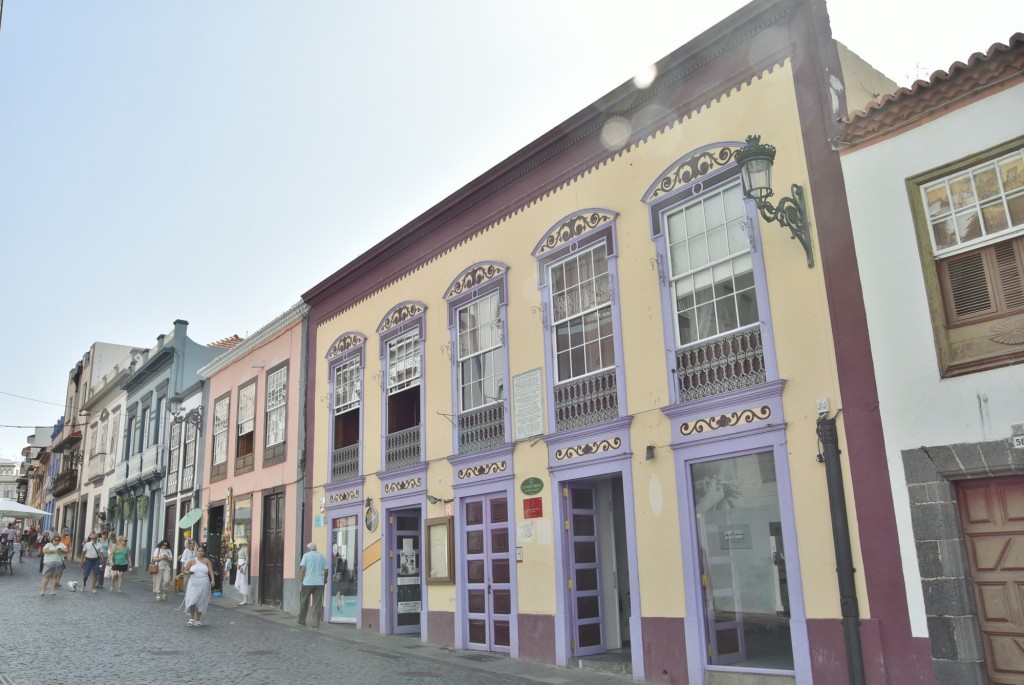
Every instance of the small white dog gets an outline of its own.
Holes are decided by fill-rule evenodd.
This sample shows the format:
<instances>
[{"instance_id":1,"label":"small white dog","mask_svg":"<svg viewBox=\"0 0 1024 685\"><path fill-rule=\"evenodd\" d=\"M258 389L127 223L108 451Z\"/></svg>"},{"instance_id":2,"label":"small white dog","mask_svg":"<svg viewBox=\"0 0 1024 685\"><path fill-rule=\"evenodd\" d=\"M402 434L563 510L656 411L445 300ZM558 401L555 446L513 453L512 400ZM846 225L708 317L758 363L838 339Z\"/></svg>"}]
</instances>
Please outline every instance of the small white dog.
<instances>
[{"instance_id":1,"label":"small white dog","mask_svg":"<svg viewBox=\"0 0 1024 685\"><path fill-rule=\"evenodd\" d=\"M72 580L67 583L67 587L68 591L72 592L76 592L78 590L79 582L74 580Z\"/></svg>"}]
</instances>

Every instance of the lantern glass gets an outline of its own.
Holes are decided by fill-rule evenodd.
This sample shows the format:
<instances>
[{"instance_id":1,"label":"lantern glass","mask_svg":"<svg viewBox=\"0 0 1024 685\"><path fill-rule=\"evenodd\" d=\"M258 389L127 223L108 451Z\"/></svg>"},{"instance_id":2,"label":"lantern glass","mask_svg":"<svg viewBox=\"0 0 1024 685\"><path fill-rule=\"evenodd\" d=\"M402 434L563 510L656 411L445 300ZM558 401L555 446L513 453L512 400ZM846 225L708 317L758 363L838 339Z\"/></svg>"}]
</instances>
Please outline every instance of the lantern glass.
<instances>
[{"instance_id":1,"label":"lantern glass","mask_svg":"<svg viewBox=\"0 0 1024 685\"><path fill-rule=\"evenodd\" d=\"M764 199L772 195L772 160L767 157L757 156L745 161L741 167L741 175L745 195L755 200Z\"/></svg>"}]
</instances>

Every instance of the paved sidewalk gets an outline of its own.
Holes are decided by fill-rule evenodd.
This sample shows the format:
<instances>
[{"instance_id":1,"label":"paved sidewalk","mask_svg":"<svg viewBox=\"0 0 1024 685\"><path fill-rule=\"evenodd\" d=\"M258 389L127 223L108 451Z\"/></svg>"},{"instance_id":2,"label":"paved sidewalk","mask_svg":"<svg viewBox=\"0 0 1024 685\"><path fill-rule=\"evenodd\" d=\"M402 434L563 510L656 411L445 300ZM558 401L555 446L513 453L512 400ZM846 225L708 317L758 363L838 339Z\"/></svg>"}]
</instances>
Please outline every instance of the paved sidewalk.
<instances>
[{"instance_id":1,"label":"paved sidewalk","mask_svg":"<svg viewBox=\"0 0 1024 685\"><path fill-rule=\"evenodd\" d=\"M322 621L320 629L302 628L296 624L296 617L272 606L255 605L237 606L238 595L233 595L214 599L210 602L228 611L250 616L282 628L303 631L317 638L358 648L363 652L371 652L396 658L408 658L414 649L416 658L435 662L456 664L458 667L495 675L554 685L623 685L634 682L630 677L605 674L577 668L566 668L511 658L505 655L471 650L450 649L422 642L419 636L403 636L383 635L360 630L351 624L334 624Z\"/></svg>"},{"instance_id":2,"label":"paved sidewalk","mask_svg":"<svg viewBox=\"0 0 1024 685\"><path fill-rule=\"evenodd\" d=\"M15 566L14 575L0 578L0 595L5 602L4 636L19 658L0 663L0 685L25 685L52 683L47 664L59 662L62 681L108 685L164 685L168 680L194 673L211 674L218 685L274 685L303 682L345 682L360 685L408 685L443 682L447 685L529 685L534 682L555 685L627 685L633 681L628 677L534 663L487 652L448 649L420 642L419 636L385 636L358 630L352 625L322 623L320 629L297 626L296 617L271 606L238 606L234 591L212 601L201 628L186 628L181 595L172 593L166 602L156 602L145 569L136 569L125 578L124 593L67 592L67 582L80 577L80 567L70 562L56 597L39 597L38 560Z\"/></svg>"}]
</instances>

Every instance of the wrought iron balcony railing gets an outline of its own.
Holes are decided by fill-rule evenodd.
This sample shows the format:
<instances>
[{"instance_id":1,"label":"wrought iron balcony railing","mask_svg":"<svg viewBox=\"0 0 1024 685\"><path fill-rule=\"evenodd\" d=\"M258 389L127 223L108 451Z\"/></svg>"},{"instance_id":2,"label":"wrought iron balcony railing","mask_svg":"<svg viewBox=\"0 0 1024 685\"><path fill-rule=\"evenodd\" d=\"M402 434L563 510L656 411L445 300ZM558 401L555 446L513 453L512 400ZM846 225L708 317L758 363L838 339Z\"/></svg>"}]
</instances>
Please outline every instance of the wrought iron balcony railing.
<instances>
[{"instance_id":1,"label":"wrought iron balcony railing","mask_svg":"<svg viewBox=\"0 0 1024 685\"><path fill-rule=\"evenodd\" d=\"M79 470L75 468L67 469L58 474L53 484L52 493L52 497L59 497L74 491L78 486L78 482Z\"/></svg>"},{"instance_id":2,"label":"wrought iron balcony railing","mask_svg":"<svg viewBox=\"0 0 1024 685\"><path fill-rule=\"evenodd\" d=\"M593 424L617 418L619 414L617 399L617 382L615 370L611 369L604 372L580 378L555 386L554 392L556 431L563 431Z\"/></svg>"},{"instance_id":3,"label":"wrought iron balcony railing","mask_svg":"<svg viewBox=\"0 0 1024 685\"><path fill-rule=\"evenodd\" d=\"M500 445L505 443L505 419L503 403L495 403L469 411L461 413L457 418L458 424L458 450L460 454L467 454Z\"/></svg>"},{"instance_id":4,"label":"wrought iron balcony railing","mask_svg":"<svg viewBox=\"0 0 1024 685\"><path fill-rule=\"evenodd\" d=\"M333 450L331 457L331 481L336 482L345 481L359 476L359 445L357 443Z\"/></svg>"},{"instance_id":5,"label":"wrought iron balcony railing","mask_svg":"<svg viewBox=\"0 0 1024 685\"><path fill-rule=\"evenodd\" d=\"M680 403L713 396L739 389L766 383L765 359L760 326L735 332L681 349L676 353L679 394Z\"/></svg>"},{"instance_id":6,"label":"wrought iron balcony railing","mask_svg":"<svg viewBox=\"0 0 1024 685\"><path fill-rule=\"evenodd\" d=\"M420 450L420 426L415 426L411 428L389 434L386 437L385 471L395 470L420 463L421 459Z\"/></svg>"}]
</instances>

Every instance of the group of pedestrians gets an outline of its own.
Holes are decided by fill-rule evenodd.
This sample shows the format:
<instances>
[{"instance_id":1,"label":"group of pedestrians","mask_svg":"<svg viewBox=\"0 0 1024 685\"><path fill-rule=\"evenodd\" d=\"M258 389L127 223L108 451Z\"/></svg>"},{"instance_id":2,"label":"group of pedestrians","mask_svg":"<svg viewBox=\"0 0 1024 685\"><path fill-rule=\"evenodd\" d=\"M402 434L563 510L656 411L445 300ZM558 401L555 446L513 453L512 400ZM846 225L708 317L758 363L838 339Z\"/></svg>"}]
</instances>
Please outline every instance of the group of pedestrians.
<instances>
[{"instance_id":1,"label":"group of pedestrians","mask_svg":"<svg viewBox=\"0 0 1024 685\"><path fill-rule=\"evenodd\" d=\"M118 536L112 547L106 532L94 533L89 534L81 549L82 557L81 563L82 575L81 591L85 592L89 588L93 594L104 587L105 577L110 579L109 592L123 592L124 575L130 570L132 563L132 556L125 537ZM43 534L40 561L40 571L42 575L42 583L40 595L55 595L67 567L67 561L70 551L70 540L66 533L62 535L55 530Z\"/></svg>"},{"instance_id":2,"label":"group of pedestrians","mask_svg":"<svg viewBox=\"0 0 1024 685\"><path fill-rule=\"evenodd\" d=\"M0 551L8 555L12 561L16 553L21 563L26 555L31 556L38 542L38 530L33 526L27 529L5 524L0 533Z\"/></svg>"},{"instance_id":3,"label":"group of pedestrians","mask_svg":"<svg viewBox=\"0 0 1024 685\"><path fill-rule=\"evenodd\" d=\"M123 592L124 577L133 565L132 553L124 536L118 536L113 546L106 532L90 533L82 548L82 592L89 586L92 593L104 588L104 578L110 578L109 592ZM188 540L180 558L185 594L184 607L189 615L185 626L197 627L202 625L202 617L207 611L211 596L215 568L206 554L205 546L197 546L194 540ZM327 560L317 551L317 544L310 542L300 562L300 580L302 584L298 624L304 626L308 610L312 606L314 627L319 627L322 611L323 594L328 572ZM58 531L44 533L40 559L42 582L40 596L55 595L67 566L70 541L64 539ZM168 540L161 540L154 551L151 562L155 567L153 575L153 590L157 601L166 601L169 587L173 580L174 556ZM238 572L240 576L247 572L247 555L241 555ZM243 599L240 605L247 604L248 583L243 579L242 584Z\"/></svg>"},{"instance_id":4,"label":"group of pedestrians","mask_svg":"<svg viewBox=\"0 0 1024 685\"><path fill-rule=\"evenodd\" d=\"M181 573L185 594L184 606L189 616L186 625L190 627L201 626L202 616L207 610L212 594L213 565L207 557L205 546L197 546L194 540L189 539L179 559L182 569ZM170 548L170 542L166 539L159 542L152 555L150 571L153 579L152 586L156 601L166 601L174 578L174 555Z\"/></svg>"}]
</instances>

